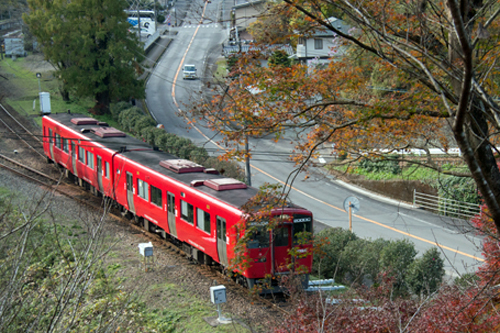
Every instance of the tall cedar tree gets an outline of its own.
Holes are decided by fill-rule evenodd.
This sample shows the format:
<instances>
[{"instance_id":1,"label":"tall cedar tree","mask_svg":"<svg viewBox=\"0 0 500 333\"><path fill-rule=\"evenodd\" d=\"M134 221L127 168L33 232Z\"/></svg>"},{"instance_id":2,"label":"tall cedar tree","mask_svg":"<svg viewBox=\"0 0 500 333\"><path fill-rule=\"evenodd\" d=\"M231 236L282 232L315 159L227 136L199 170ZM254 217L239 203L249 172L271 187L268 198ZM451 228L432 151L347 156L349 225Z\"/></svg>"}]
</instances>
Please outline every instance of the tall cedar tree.
<instances>
[{"instance_id":1,"label":"tall cedar tree","mask_svg":"<svg viewBox=\"0 0 500 333\"><path fill-rule=\"evenodd\" d=\"M143 59L143 51L136 38L127 31L130 27L124 10L128 6L124 0L59 0L54 1L44 0L28 0L30 10L29 14L24 15L24 19L31 31L36 37L41 46L46 59L54 65L63 85L63 98L68 98L68 91L74 92L78 96L95 98L96 105L94 109L96 113L108 113L110 102L122 99L144 98L144 86L137 76L140 67L137 63Z\"/></svg>"},{"instance_id":2,"label":"tall cedar tree","mask_svg":"<svg viewBox=\"0 0 500 333\"><path fill-rule=\"evenodd\" d=\"M210 102L192 108L193 116L204 118L210 126L221 131L234 146L231 154L241 154L245 136L262 136L272 132L278 140L290 127L299 133L295 142L296 148L292 158L299 165L306 165L325 144L329 148L333 142L338 153L350 157L377 157L383 153L414 148L424 149L429 157L425 165L442 172L473 178L489 209L489 214L500 231L500 172L495 160L500 122L498 99L500 82L497 61L500 45L498 41L500 7L497 1L469 0L459 1L401 1L397 0L375 1L362 0L355 3L341 0L283 0L289 7L282 12L297 29L310 25L304 37L314 28L332 32L332 38L336 46L329 52L335 57L327 66L314 68L299 64L288 68L280 66L265 68L252 65L252 60L260 56L253 54L239 60L237 79L227 83L230 87L221 87L221 93ZM443 149L458 147L468 168L465 172L443 170L433 159L429 151L436 147ZM332 13L342 13L337 16L353 28L342 31L328 19Z\"/></svg>"}]
</instances>

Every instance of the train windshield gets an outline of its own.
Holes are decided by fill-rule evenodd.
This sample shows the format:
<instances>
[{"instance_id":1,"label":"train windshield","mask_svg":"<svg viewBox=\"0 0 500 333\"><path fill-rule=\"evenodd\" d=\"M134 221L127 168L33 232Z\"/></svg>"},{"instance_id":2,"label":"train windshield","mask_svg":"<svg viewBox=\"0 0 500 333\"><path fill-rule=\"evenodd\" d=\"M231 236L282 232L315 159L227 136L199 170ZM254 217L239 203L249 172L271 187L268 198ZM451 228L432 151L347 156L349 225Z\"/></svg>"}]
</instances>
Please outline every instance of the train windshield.
<instances>
[{"instance_id":1,"label":"train windshield","mask_svg":"<svg viewBox=\"0 0 500 333\"><path fill-rule=\"evenodd\" d=\"M312 217L304 215L295 215L293 225L293 244L302 243L309 240L312 233Z\"/></svg>"},{"instance_id":2,"label":"train windshield","mask_svg":"<svg viewBox=\"0 0 500 333\"><path fill-rule=\"evenodd\" d=\"M265 226L258 226L253 230L252 229L251 233L247 246L248 249L265 248L269 247L269 232Z\"/></svg>"}]
</instances>

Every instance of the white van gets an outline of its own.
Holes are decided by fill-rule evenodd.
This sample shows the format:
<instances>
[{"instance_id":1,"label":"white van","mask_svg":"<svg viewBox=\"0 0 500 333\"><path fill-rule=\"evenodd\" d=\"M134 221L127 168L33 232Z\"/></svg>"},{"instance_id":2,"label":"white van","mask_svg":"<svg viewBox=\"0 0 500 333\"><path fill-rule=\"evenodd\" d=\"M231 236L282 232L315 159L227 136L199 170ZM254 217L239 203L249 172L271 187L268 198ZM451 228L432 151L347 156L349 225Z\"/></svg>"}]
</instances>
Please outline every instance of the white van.
<instances>
[{"instance_id":1,"label":"white van","mask_svg":"<svg viewBox=\"0 0 500 333\"><path fill-rule=\"evenodd\" d=\"M195 66L196 65L188 64L186 65L184 65L183 72L183 79L197 79L197 70Z\"/></svg>"}]
</instances>

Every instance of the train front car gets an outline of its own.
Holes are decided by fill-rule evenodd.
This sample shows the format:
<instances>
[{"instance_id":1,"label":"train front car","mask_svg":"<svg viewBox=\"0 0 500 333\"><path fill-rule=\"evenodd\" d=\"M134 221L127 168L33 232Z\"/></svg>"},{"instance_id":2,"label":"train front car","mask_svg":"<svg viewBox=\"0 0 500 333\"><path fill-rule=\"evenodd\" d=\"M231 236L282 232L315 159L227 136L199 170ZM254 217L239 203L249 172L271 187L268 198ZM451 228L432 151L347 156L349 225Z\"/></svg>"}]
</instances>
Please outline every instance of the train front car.
<instances>
[{"instance_id":1,"label":"train front car","mask_svg":"<svg viewBox=\"0 0 500 333\"><path fill-rule=\"evenodd\" d=\"M313 260L312 247L313 218L311 211L301 208L272 209L267 219L262 219L247 222L247 235L244 239L245 256L249 258L244 275L249 288L257 288L261 293L282 292L281 277L294 275L301 279L302 287L307 288Z\"/></svg>"}]
</instances>

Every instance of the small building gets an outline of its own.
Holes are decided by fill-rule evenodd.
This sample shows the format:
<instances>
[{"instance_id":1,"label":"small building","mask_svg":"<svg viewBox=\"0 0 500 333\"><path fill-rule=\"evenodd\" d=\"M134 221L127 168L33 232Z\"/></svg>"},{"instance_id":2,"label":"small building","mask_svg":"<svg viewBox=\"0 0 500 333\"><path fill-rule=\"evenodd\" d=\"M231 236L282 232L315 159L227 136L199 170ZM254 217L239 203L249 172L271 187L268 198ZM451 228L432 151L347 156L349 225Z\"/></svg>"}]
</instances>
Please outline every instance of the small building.
<instances>
[{"instance_id":1,"label":"small building","mask_svg":"<svg viewBox=\"0 0 500 333\"><path fill-rule=\"evenodd\" d=\"M27 54L24 47L24 36L20 29L7 34L3 35L5 50L5 54L7 57L18 56L26 56Z\"/></svg>"},{"instance_id":2,"label":"small building","mask_svg":"<svg viewBox=\"0 0 500 333\"><path fill-rule=\"evenodd\" d=\"M308 64L312 61L320 64L329 62L333 58L336 56L340 56L344 53L340 44L338 36L333 32L322 26L306 33L299 35L299 39L297 47L296 58L300 61ZM328 19L328 20L332 26L343 33L348 34L350 27L343 21L333 17Z\"/></svg>"}]
</instances>

